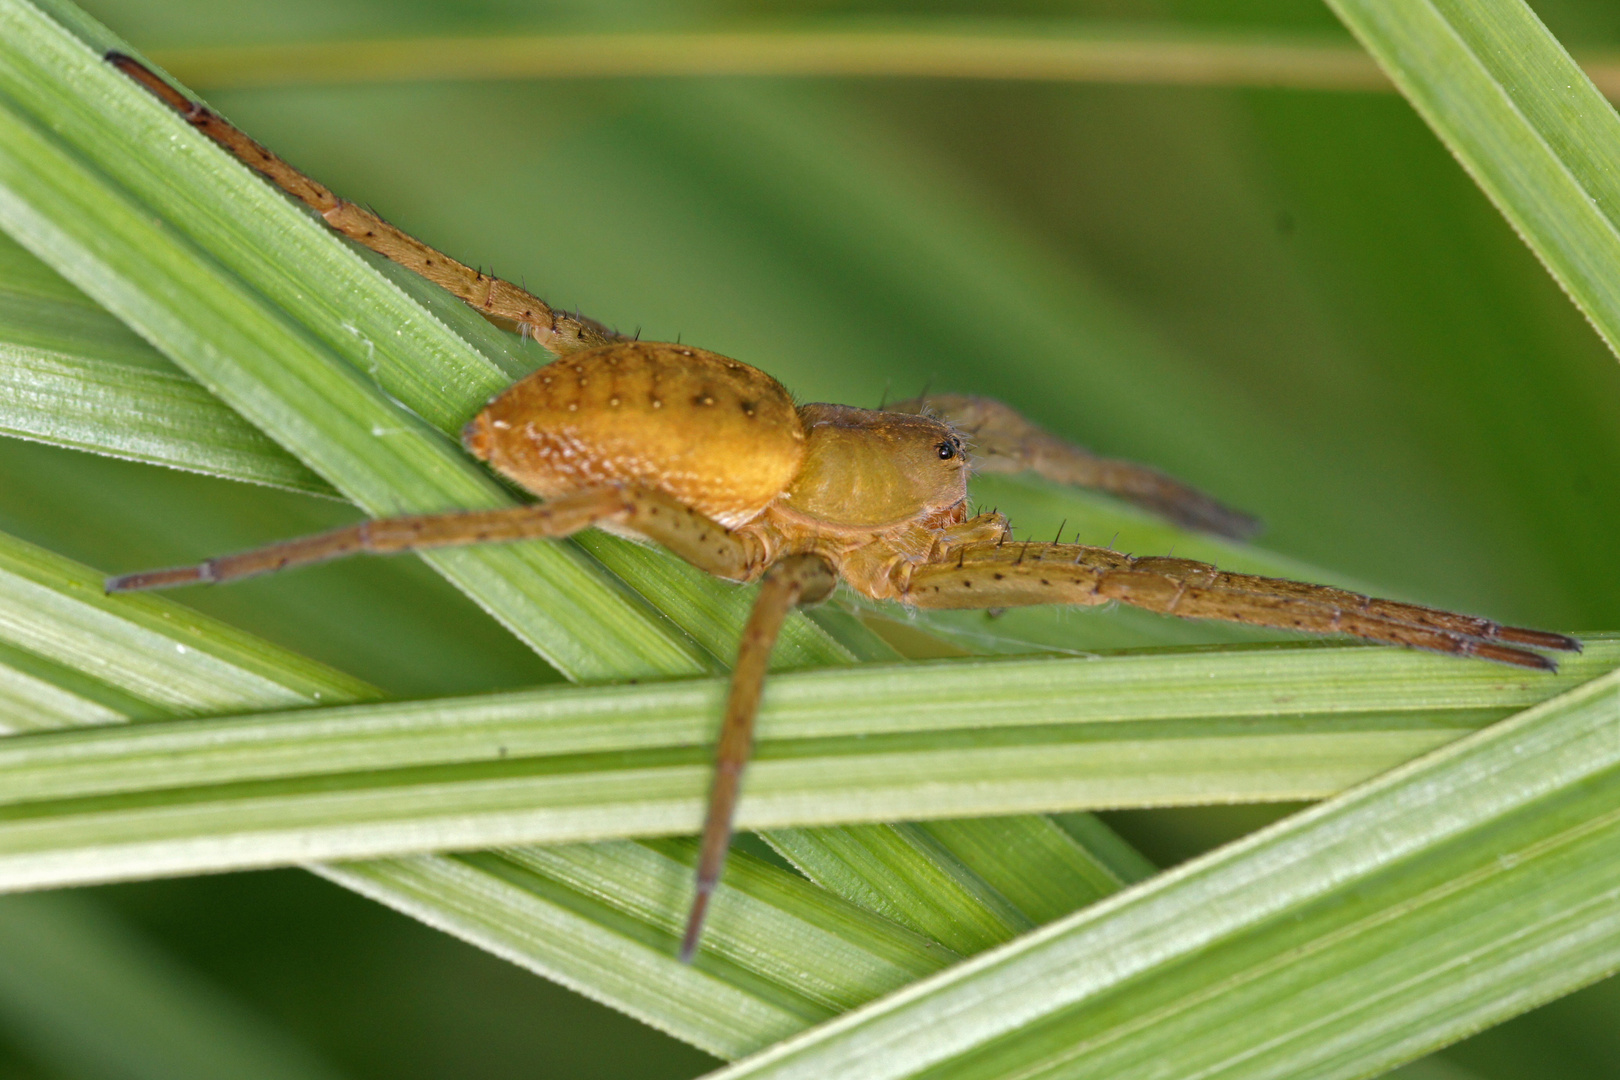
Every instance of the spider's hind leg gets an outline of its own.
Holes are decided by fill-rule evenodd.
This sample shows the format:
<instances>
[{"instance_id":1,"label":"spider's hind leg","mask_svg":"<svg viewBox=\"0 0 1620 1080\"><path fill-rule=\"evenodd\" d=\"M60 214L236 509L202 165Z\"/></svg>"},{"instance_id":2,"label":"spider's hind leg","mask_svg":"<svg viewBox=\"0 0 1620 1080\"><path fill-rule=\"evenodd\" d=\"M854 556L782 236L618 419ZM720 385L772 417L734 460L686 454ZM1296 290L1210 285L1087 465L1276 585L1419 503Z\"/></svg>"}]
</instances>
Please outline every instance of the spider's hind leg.
<instances>
[{"instance_id":1,"label":"spider's hind leg","mask_svg":"<svg viewBox=\"0 0 1620 1080\"><path fill-rule=\"evenodd\" d=\"M1158 514L1184 527L1242 540L1260 531L1260 521L1226 506L1201 491L1145 465L1103 457L1049 433L1004 403L986 398L960 395L936 394L887 406L890 411L930 413L966 434L970 439L973 465L977 471L993 473L1032 472L1059 483L1107 492Z\"/></svg>"}]
</instances>

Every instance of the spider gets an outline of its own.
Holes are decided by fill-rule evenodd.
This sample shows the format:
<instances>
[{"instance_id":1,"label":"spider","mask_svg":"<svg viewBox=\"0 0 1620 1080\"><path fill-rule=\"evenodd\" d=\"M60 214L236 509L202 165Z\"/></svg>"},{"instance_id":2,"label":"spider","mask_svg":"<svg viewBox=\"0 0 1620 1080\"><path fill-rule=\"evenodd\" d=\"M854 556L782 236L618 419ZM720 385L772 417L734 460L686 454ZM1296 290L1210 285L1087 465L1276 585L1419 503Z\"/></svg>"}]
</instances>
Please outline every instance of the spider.
<instances>
[{"instance_id":1,"label":"spider","mask_svg":"<svg viewBox=\"0 0 1620 1080\"><path fill-rule=\"evenodd\" d=\"M1188 527L1239 538L1254 532L1256 521L1145 465L1102 459L1045 432L1004 404L973 396L935 395L876 410L821 403L798 405L774 378L745 363L694 347L627 339L593 320L558 312L522 288L465 266L334 194L126 55L106 57L236 157L316 212L337 232L440 285L488 318L533 339L557 357L495 397L462 431L469 452L545 502L491 511L433 514L375 520L185 567L128 574L107 580L109 593L226 581L356 553L388 553L451 545L566 536L595 526L660 544L712 576L761 585L742 635L719 737L691 907L679 954L692 959L726 854L770 653L789 611L827 599L840 582L863 595L922 608L991 609L1040 604L1097 605L1115 601L1166 614L1360 638L1552 671L1555 662L1529 649L1579 651L1574 638L1312 584L1221 571L1208 564L1174 557L1138 557L1084 544L1013 542L1003 515L968 512L969 440L981 471L1025 471L1122 496Z\"/></svg>"}]
</instances>

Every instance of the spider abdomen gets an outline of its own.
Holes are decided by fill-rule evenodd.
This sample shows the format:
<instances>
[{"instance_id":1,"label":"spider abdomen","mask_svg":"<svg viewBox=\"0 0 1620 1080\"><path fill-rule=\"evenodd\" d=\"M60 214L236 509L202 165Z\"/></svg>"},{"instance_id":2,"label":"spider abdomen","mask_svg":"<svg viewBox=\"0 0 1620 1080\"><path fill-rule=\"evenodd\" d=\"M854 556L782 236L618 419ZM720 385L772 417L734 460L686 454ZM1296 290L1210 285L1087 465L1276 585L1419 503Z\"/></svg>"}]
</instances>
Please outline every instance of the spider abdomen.
<instances>
[{"instance_id":1,"label":"spider abdomen","mask_svg":"<svg viewBox=\"0 0 1620 1080\"><path fill-rule=\"evenodd\" d=\"M788 392L774 379L749 365L697 348L655 342L617 342L562 357L521 380L490 402L464 431L464 441L472 452L529 490L548 498L605 484L630 483L657 489L728 527L752 519L787 488L800 468L806 448L803 429Z\"/></svg>"}]
</instances>

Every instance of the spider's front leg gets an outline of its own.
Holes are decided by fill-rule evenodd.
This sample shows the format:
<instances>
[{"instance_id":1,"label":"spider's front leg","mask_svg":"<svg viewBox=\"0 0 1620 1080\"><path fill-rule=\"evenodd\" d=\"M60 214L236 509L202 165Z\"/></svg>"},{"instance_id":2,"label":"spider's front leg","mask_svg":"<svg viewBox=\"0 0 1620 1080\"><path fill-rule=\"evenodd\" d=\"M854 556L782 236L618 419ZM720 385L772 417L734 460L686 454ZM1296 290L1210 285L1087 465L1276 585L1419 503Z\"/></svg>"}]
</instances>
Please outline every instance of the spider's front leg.
<instances>
[{"instance_id":1,"label":"spider's front leg","mask_svg":"<svg viewBox=\"0 0 1620 1080\"><path fill-rule=\"evenodd\" d=\"M1492 660L1528 668L1556 670L1553 660L1516 646L1579 652L1580 642L1564 635L1501 625L1485 619L1395 601L1373 598L1333 587L1220 571L1207 563L1168 557L1134 557L1083 544L1007 543L971 543L950 550L942 560L913 569L901 599L919 608L993 608L1047 604L1097 605L1113 601L1181 617L1214 619L1312 633L1349 635L1369 640Z\"/></svg>"},{"instance_id":2,"label":"spider's front leg","mask_svg":"<svg viewBox=\"0 0 1620 1080\"><path fill-rule=\"evenodd\" d=\"M1259 520L1224 505L1203 492L1150 467L1127 461L1105 458L1050 433L1002 402L975 396L938 394L889 405L889 411L931 414L968 436L975 470L988 473L1031 472L1058 483L1106 492L1138 505L1187 528L1243 540L1255 534L1261 526Z\"/></svg>"}]
</instances>

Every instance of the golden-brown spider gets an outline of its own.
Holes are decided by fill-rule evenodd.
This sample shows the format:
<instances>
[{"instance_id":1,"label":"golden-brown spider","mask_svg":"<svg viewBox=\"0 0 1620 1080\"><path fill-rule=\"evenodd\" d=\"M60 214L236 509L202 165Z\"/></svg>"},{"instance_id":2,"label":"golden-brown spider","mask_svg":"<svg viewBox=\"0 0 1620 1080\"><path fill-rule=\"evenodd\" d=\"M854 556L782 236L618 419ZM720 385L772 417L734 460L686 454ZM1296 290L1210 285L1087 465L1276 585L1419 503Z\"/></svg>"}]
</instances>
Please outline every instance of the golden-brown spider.
<instances>
[{"instance_id":1,"label":"golden-brown spider","mask_svg":"<svg viewBox=\"0 0 1620 1080\"><path fill-rule=\"evenodd\" d=\"M1034 471L1053 479L1114 492L1191 527L1241 537L1254 522L1151 468L1101 459L1045 433L1004 405L978 398L937 396L876 411L831 404L795 405L780 383L747 364L689 346L627 340L590 320L558 313L524 290L450 259L305 176L130 58L114 54L108 59L179 111L188 121L321 216L340 233L437 283L488 317L533 338L560 358L495 397L466 427L462 440L472 453L546 502L509 509L382 519L181 568L130 574L107 581L111 592L230 580L348 554L569 535L595 525L657 542L713 576L762 585L742 637L724 718L682 958L691 958L724 859L770 651L789 610L827 598L840 580L866 596L929 608L992 608L1049 603L1091 605L1117 601L1169 614L1356 637L1548 670L1553 662L1522 647L1578 650L1573 638L1315 585L1225 572L1189 559L1132 556L1082 544L1008 542L1008 522L996 512L968 517L966 435L972 439L981 471Z\"/></svg>"}]
</instances>

